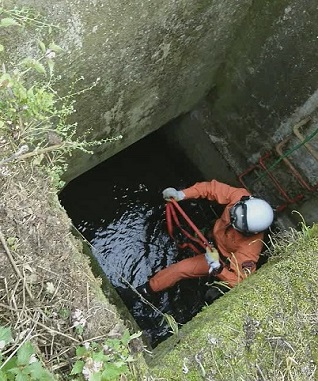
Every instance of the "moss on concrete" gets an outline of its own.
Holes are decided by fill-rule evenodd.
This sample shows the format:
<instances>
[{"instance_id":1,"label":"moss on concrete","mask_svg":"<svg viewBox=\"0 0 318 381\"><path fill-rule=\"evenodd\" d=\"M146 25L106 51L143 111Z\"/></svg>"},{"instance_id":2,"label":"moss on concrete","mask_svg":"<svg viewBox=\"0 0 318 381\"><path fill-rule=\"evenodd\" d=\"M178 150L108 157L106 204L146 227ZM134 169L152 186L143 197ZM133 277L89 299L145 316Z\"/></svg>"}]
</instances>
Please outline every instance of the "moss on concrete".
<instances>
[{"instance_id":1,"label":"moss on concrete","mask_svg":"<svg viewBox=\"0 0 318 381\"><path fill-rule=\"evenodd\" d=\"M65 87L75 79L83 76L82 87L88 86L98 78L101 78L97 87L78 98L76 120L82 133L92 128L91 139L122 135L123 139L113 144L99 147L94 156L79 154L69 159L71 164L67 176L69 180L159 128L170 120L190 110L211 88L218 68L231 47L237 31L251 4L251 0L197 1L183 0L154 2L136 1L110 1L56 0L52 2L27 0L5 0L5 6L23 5L38 10L53 24L60 25L61 29L54 32L54 41L65 49L65 53L57 68L58 73L62 73L61 87ZM10 46L10 53L22 56L29 55L37 46L37 32L25 29L24 36L28 36L29 41L21 46L15 30L5 36Z\"/></svg>"},{"instance_id":2,"label":"moss on concrete","mask_svg":"<svg viewBox=\"0 0 318 381\"><path fill-rule=\"evenodd\" d=\"M260 151L273 148L280 136L286 136L292 132L290 123L285 122L295 112L293 120L294 124L312 111L309 106L304 110L298 110L316 90L318 81L315 50L318 30L317 23L316 0L311 0L305 3L294 0L284 0L274 1L267 0L259 2L254 2L248 13L232 47L227 55L225 64L220 67L215 88L213 89L211 109L213 116L213 125L209 132L216 134L215 127L219 136L231 143L231 151L236 153L237 168L241 159L244 163Z\"/></svg>"},{"instance_id":3,"label":"moss on concrete","mask_svg":"<svg viewBox=\"0 0 318 381\"><path fill-rule=\"evenodd\" d=\"M317 227L311 230L306 229L298 236L290 235L287 240L277 245L273 258L256 273L213 304L208 306L181 330L178 338L172 337L155 349L155 357L149 362L154 375L169 380L213 380L217 381L258 380L315 380L315 371L317 360L317 320L316 307L318 299L318 275L314 267L318 257L318 242Z\"/></svg>"}]
</instances>

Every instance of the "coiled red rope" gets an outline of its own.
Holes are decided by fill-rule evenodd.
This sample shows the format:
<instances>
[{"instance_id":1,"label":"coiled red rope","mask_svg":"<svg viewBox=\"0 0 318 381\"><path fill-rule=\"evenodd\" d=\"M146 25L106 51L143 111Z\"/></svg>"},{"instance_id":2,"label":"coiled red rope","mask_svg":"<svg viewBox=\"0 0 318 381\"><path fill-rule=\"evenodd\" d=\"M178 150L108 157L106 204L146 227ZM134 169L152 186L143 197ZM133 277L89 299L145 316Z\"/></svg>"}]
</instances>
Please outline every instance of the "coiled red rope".
<instances>
[{"instance_id":1,"label":"coiled red rope","mask_svg":"<svg viewBox=\"0 0 318 381\"><path fill-rule=\"evenodd\" d=\"M204 249L204 253L207 247L212 250L212 247L210 243L197 227L180 206L177 201L171 198L166 204L166 215L167 229L170 236L172 238L176 241L179 247L183 249L187 247L191 249L197 254L203 254L192 242L182 243L178 242L174 235L174 226L177 226L184 235L190 240L194 242ZM181 215L186 222L196 235L196 236L190 233L182 227L178 217L177 212Z\"/></svg>"}]
</instances>

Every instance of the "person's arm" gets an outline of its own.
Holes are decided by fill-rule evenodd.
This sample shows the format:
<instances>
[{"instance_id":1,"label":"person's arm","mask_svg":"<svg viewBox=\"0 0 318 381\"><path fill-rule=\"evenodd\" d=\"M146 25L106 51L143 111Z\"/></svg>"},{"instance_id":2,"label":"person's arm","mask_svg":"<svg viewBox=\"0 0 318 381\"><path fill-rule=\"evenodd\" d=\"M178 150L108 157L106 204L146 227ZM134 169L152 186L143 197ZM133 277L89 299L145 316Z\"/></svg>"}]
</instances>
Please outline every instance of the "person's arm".
<instances>
[{"instance_id":1,"label":"person's arm","mask_svg":"<svg viewBox=\"0 0 318 381\"><path fill-rule=\"evenodd\" d=\"M246 189L233 187L229 185L213 180L209 182L199 182L188 188L182 190L185 196L184 199L188 199L193 198L193 199L202 198L206 198L212 201L216 201L220 204L224 205L240 199L244 195L251 195Z\"/></svg>"},{"instance_id":2,"label":"person's arm","mask_svg":"<svg viewBox=\"0 0 318 381\"><path fill-rule=\"evenodd\" d=\"M218 280L223 281L227 283L229 287L233 287L239 283L251 274L256 271L256 264L263 246L262 237L263 239L263 234L259 233L256 238L254 236L250 243L245 243L244 246L238 248L238 250L234 253L232 255L230 259L230 267L224 266L222 270L216 277Z\"/></svg>"}]
</instances>

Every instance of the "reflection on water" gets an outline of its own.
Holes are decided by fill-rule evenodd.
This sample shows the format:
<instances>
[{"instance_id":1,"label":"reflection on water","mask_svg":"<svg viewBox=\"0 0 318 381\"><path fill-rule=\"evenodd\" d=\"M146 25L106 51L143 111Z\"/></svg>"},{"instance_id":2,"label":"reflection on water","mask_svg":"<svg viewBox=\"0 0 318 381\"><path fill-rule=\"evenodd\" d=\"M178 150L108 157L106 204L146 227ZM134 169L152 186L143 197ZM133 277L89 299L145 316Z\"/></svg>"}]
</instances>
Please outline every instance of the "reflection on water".
<instances>
[{"instance_id":1,"label":"reflection on water","mask_svg":"<svg viewBox=\"0 0 318 381\"><path fill-rule=\"evenodd\" d=\"M127 289L127 281L135 288L147 281L148 277L166 266L192 254L178 251L174 241L167 235L165 217L165 206L161 194L162 190L169 186L183 188L201 180L197 174L179 153L167 150L160 134L155 133L125 150L71 182L61 194L60 199L76 227L94 247L94 254L103 271L117 290ZM170 314L181 324L187 322L202 308L203 302L204 280L184 280L168 291L161 293L156 305L161 312ZM119 293L141 328L154 346L169 335L169 328L162 320L162 315L143 303L135 293L126 291ZM196 223L203 226L209 224L212 217L198 208L198 203L186 201L183 206Z\"/></svg>"}]
</instances>

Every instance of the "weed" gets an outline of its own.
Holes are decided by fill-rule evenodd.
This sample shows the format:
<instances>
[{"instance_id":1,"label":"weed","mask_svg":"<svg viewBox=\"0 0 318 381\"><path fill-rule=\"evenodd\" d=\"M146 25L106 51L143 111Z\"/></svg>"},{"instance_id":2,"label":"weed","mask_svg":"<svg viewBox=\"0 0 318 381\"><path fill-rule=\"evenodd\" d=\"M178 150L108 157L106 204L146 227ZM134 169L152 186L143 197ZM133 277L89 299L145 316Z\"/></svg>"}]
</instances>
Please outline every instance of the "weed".
<instances>
[{"instance_id":1,"label":"weed","mask_svg":"<svg viewBox=\"0 0 318 381\"><path fill-rule=\"evenodd\" d=\"M54 379L53 375L45 368L37 356L34 348L29 341L25 341L9 354L6 356L3 351L13 340L10 328L0 326L0 381L12 381L17 380L22 381L26 381L30 380L35 381L53 381Z\"/></svg>"},{"instance_id":2,"label":"weed","mask_svg":"<svg viewBox=\"0 0 318 381\"><path fill-rule=\"evenodd\" d=\"M102 343L90 342L76 348L76 362L75 362L71 372L71 376L76 376L76 380L101 380L108 381L117 380L122 374L129 373L129 363L133 362L134 360L130 353L128 346L131 341L141 335L141 332L136 334L131 335L127 329L119 340L118 338L108 339Z\"/></svg>"},{"instance_id":3,"label":"weed","mask_svg":"<svg viewBox=\"0 0 318 381\"><path fill-rule=\"evenodd\" d=\"M69 379L80 381L81 380L102 380L107 381L118 380L119 376L130 373L129 364L134 361L129 349L129 343L140 336L142 332L130 335L127 329L120 339L115 338L106 340L102 343L90 342L88 341L83 344L76 347L76 354L73 360L74 364L70 373ZM10 328L0 326L0 381L54 381L55 377L47 370L38 357L34 348L30 341L23 341L19 346L14 342ZM10 346L8 350L5 349Z\"/></svg>"},{"instance_id":4,"label":"weed","mask_svg":"<svg viewBox=\"0 0 318 381\"><path fill-rule=\"evenodd\" d=\"M66 157L76 150L80 150L86 153L92 153L92 148L121 138L121 136L91 141L89 139L90 130L80 137L77 136L77 122L70 123L71 116L76 112L75 105L77 96L86 92L99 84L99 77L88 87L78 88L83 76L77 79L70 85L67 95L61 96L55 88L59 78L54 72L56 56L64 53L62 48L53 42L46 44L42 41L38 41L35 56L29 56L13 64L8 64L2 60L2 67L0 71L0 135L3 148L8 153L8 157L0 161L0 166L16 160L31 159L34 166L44 165L56 188L60 188L64 185L60 178L67 168ZM19 12L16 8L7 12L0 8L0 16L5 13L6 17L0 18L0 28L13 28L22 29L27 25L53 28L50 24L42 23L30 12L25 9ZM6 46L0 45L0 55L6 50ZM10 172L1 170L2 174L9 174ZM20 151L24 146L24 152Z\"/></svg>"}]
</instances>

